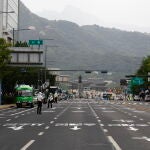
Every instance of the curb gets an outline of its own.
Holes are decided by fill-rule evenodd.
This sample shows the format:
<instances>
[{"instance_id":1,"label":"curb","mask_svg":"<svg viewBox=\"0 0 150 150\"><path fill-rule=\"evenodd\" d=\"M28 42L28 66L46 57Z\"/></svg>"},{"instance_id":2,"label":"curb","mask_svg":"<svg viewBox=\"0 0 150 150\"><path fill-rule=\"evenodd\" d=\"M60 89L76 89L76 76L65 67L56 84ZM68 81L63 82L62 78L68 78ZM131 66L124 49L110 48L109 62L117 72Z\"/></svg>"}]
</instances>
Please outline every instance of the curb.
<instances>
[{"instance_id":1,"label":"curb","mask_svg":"<svg viewBox=\"0 0 150 150\"><path fill-rule=\"evenodd\" d=\"M0 110L4 109L11 108L15 107L15 104L9 104L7 105L0 105Z\"/></svg>"}]
</instances>

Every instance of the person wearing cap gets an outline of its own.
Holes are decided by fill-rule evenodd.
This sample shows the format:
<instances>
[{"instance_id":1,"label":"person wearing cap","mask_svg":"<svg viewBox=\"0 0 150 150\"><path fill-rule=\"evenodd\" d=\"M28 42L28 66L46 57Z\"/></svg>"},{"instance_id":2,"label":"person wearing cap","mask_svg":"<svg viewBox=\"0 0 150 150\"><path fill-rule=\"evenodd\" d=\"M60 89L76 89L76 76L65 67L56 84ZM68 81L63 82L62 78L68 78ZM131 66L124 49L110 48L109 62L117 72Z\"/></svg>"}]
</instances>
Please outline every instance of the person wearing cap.
<instances>
[{"instance_id":1,"label":"person wearing cap","mask_svg":"<svg viewBox=\"0 0 150 150\"><path fill-rule=\"evenodd\" d=\"M41 114L42 106L42 101L43 99L42 94L43 93L39 92L37 98L37 106L38 104L37 110L37 114Z\"/></svg>"}]
</instances>

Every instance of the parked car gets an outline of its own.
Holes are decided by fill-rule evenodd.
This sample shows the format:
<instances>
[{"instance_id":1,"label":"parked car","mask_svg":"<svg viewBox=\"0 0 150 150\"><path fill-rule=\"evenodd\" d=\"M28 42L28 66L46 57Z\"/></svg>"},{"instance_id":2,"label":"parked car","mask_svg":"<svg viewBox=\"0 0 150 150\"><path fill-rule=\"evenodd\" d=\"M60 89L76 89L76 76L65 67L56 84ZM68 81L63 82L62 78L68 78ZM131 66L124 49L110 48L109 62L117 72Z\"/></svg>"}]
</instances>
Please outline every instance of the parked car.
<instances>
[{"instance_id":1,"label":"parked car","mask_svg":"<svg viewBox=\"0 0 150 150\"><path fill-rule=\"evenodd\" d=\"M146 95L145 97L145 101L150 101L150 95Z\"/></svg>"},{"instance_id":2,"label":"parked car","mask_svg":"<svg viewBox=\"0 0 150 150\"><path fill-rule=\"evenodd\" d=\"M140 99L139 95L135 95L133 99L135 101L140 101Z\"/></svg>"}]
</instances>

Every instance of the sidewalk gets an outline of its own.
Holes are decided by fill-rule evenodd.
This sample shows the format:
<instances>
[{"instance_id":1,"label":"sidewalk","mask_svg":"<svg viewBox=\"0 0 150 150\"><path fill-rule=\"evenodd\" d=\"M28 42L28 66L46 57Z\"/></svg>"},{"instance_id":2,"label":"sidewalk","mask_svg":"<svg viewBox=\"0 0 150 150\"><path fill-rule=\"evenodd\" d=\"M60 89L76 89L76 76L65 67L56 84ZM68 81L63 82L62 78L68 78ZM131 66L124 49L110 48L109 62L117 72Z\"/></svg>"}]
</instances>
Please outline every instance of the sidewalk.
<instances>
[{"instance_id":1,"label":"sidewalk","mask_svg":"<svg viewBox=\"0 0 150 150\"><path fill-rule=\"evenodd\" d=\"M7 104L5 105L0 105L0 110L3 109L14 107L15 107L15 104Z\"/></svg>"}]
</instances>

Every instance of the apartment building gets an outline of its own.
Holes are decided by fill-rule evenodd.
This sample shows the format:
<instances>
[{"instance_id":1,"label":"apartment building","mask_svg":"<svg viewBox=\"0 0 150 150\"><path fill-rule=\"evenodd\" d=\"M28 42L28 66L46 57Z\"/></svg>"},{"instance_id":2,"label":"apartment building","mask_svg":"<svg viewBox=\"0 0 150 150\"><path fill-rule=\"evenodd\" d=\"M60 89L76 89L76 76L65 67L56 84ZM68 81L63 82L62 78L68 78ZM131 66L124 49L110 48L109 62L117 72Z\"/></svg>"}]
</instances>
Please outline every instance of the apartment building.
<instances>
[{"instance_id":1,"label":"apartment building","mask_svg":"<svg viewBox=\"0 0 150 150\"><path fill-rule=\"evenodd\" d=\"M19 12L18 14L19 10L19 0L0 0L0 38L4 38L8 41L11 41L13 37L12 33L13 29L13 28L18 29L18 24Z\"/></svg>"}]
</instances>

